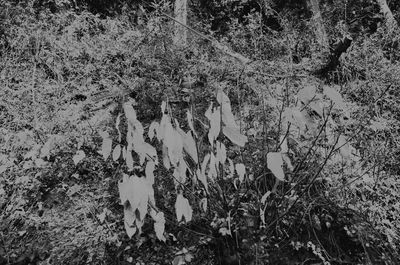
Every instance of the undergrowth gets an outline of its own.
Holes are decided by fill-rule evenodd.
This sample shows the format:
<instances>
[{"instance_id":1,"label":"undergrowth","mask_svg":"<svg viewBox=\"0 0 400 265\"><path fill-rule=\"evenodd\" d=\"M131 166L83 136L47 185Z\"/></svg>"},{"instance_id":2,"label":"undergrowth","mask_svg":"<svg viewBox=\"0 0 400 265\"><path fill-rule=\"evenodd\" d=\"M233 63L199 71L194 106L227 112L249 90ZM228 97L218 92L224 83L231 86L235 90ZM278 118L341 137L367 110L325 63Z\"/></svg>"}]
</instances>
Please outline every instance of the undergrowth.
<instances>
[{"instance_id":1,"label":"undergrowth","mask_svg":"<svg viewBox=\"0 0 400 265\"><path fill-rule=\"evenodd\" d=\"M282 34L260 35L257 14L249 16L245 25L238 23L233 25L229 36L218 41L255 60L246 67L197 36L190 34L188 47L184 49L173 46L170 34L173 24L161 12L148 15L145 24L132 25L126 16L101 18L88 12L63 11L53 14L42 12L39 20L29 8L8 7L8 25L1 28L0 105L0 210L0 264L12 264L19 261L59 264L199 264L297 264L303 262L330 264L398 264L399 235L398 132L397 102L398 65L387 58L387 47L380 45L384 31L358 41L344 57L342 67L331 76L338 84L327 84L309 74L314 44L305 39L303 45L310 48L301 55L307 58L295 65L292 60L294 41L303 33L289 20Z\"/></svg>"}]
</instances>

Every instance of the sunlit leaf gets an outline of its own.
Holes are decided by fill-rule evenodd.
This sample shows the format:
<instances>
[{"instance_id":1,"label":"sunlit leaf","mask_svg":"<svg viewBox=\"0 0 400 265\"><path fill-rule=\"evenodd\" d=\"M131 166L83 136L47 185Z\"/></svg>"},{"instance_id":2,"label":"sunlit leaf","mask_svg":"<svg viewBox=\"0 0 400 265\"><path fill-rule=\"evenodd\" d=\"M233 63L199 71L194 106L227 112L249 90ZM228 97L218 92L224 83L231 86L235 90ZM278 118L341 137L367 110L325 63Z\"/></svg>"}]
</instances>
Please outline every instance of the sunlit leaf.
<instances>
[{"instance_id":1,"label":"sunlit leaf","mask_svg":"<svg viewBox=\"0 0 400 265\"><path fill-rule=\"evenodd\" d=\"M225 136L229 139L235 144L243 148L247 141L247 136L244 135L240 133L239 129L232 127L223 126L223 132Z\"/></svg>"},{"instance_id":2,"label":"sunlit leaf","mask_svg":"<svg viewBox=\"0 0 400 265\"><path fill-rule=\"evenodd\" d=\"M122 136L122 135L119 128L120 122L121 113L119 114L118 115L116 119L115 127L118 133L118 141L120 144Z\"/></svg>"},{"instance_id":3,"label":"sunlit leaf","mask_svg":"<svg viewBox=\"0 0 400 265\"><path fill-rule=\"evenodd\" d=\"M210 158L209 169L208 176L211 178L209 179L215 180L217 176L218 168L218 161L217 161L215 156L212 151L210 154Z\"/></svg>"},{"instance_id":4,"label":"sunlit leaf","mask_svg":"<svg viewBox=\"0 0 400 265\"><path fill-rule=\"evenodd\" d=\"M148 161L146 165L145 172L146 178L149 184L152 185L154 184L154 178L155 163L152 161Z\"/></svg>"},{"instance_id":5,"label":"sunlit leaf","mask_svg":"<svg viewBox=\"0 0 400 265\"><path fill-rule=\"evenodd\" d=\"M207 198L204 198L200 200L199 205L200 209L202 209L206 214L208 207L208 202Z\"/></svg>"},{"instance_id":6,"label":"sunlit leaf","mask_svg":"<svg viewBox=\"0 0 400 265\"><path fill-rule=\"evenodd\" d=\"M75 165L76 165L86 157L86 156L83 150L78 150L74 156L73 157L73 161Z\"/></svg>"},{"instance_id":7,"label":"sunlit leaf","mask_svg":"<svg viewBox=\"0 0 400 265\"><path fill-rule=\"evenodd\" d=\"M156 233L157 238L161 241L166 242L166 238L164 236L165 226L165 222L164 213L162 212L158 212L155 217L154 220L155 221L154 225L154 229Z\"/></svg>"},{"instance_id":8,"label":"sunlit leaf","mask_svg":"<svg viewBox=\"0 0 400 265\"><path fill-rule=\"evenodd\" d=\"M215 141L219 134L221 129L221 117L220 108L215 108L209 116L210 128L208 134L208 138L211 146L213 146Z\"/></svg>"},{"instance_id":9,"label":"sunlit leaf","mask_svg":"<svg viewBox=\"0 0 400 265\"><path fill-rule=\"evenodd\" d=\"M268 169L270 169L276 178L281 181L284 181L285 178L282 166L283 166L283 162L282 157L280 152L271 152L267 154L267 161Z\"/></svg>"},{"instance_id":10,"label":"sunlit leaf","mask_svg":"<svg viewBox=\"0 0 400 265\"><path fill-rule=\"evenodd\" d=\"M112 155L113 161L117 161L120 158L121 154L121 147L118 143L118 145L116 145L113 151Z\"/></svg>"},{"instance_id":11,"label":"sunlit leaf","mask_svg":"<svg viewBox=\"0 0 400 265\"><path fill-rule=\"evenodd\" d=\"M183 197L183 195L182 194L178 194L175 206L176 210L176 215L179 223L180 222L181 222L184 216L185 219L185 222L190 222L192 219L192 213L193 211L187 199Z\"/></svg>"},{"instance_id":12,"label":"sunlit leaf","mask_svg":"<svg viewBox=\"0 0 400 265\"><path fill-rule=\"evenodd\" d=\"M126 164L129 170L132 171L133 169L133 165L134 163L131 151L129 150L127 150L126 153L126 159L125 157Z\"/></svg>"},{"instance_id":13,"label":"sunlit leaf","mask_svg":"<svg viewBox=\"0 0 400 265\"><path fill-rule=\"evenodd\" d=\"M103 140L101 149L101 153L103 156L104 160L107 160L111 152L112 148L112 139L108 137L104 137Z\"/></svg>"},{"instance_id":14,"label":"sunlit leaf","mask_svg":"<svg viewBox=\"0 0 400 265\"><path fill-rule=\"evenodd\" d=\"M187 115L187 119L189 127L193 134L193 135L197 137L197 135L194 128L194 125L192 113L191 113L188 109L186 113Z\"/></svg>"},{"instance_id":15,"label":"sunlit leaf","mask_svg":"<svg viewBox=\"0 0 400 265\"><path fill-rule=\"evenodd\" d=\"M222 143L218 141L217 140L216 147L216 157L218 162L223 166L225 163L227 158L226 149L225 145Z\"/></svg>"},{"instance_id":16,"label":"sunlit leaf","mask_svg":"<svg viewBox=\"0 0 400 265\"><path fill-rule=\"evenodd\" d=\"M261 201L262 202L260 203L265 204L267 198L270 196L271 192L272 191L268 191L262 196Z\"/></svg>"},{"instance_id":17,"label":"sunlit leaf","mask_svg":"<svg viewBox=\"0 0 400 265\"><path fill-rule=\"evenodd\" d=\"M159 123L154 121L150 124L150 125L148 133L148 135L151 141L153 139L156 134L157 130L158 132L159 127Z\"/></svg>"},{"instance_id":18,"label":"sunlit leaf","mask_svg":"<svg viewBox=\"0 0 400 265\"><path fill-rule=\"evenodd\" d=\"M308 104L310 100L314 98L316 93L316 87L313 85L307 85L299 91L297 95L298 99L302 101L304 104Z\"/></svg>"},{"instance_id":19,"label":"sunlit leaf","mask_svg":"<svg viewBox=\"0 0 400 265\"><path fill-rule=\"evenodd\" d=\"M241 164L236 164L235 167L237 173L239 177L239 181L242 182L243 182L246 170L245 171L245 167L244 164L240 163Z\"/></svg>"},{"instance_id":20,"label":"sunlit leaf","mask_svg":"<svg viewBox=\"0 0 400 265\"><path fill-rule=\"evenodd\" d=\"M346 106L344 100L341 95L338 91L339 87L337 86L324 86L323 91L324 95L325 95L341 110L345 110Z\"/></svg>"}]
</instances>

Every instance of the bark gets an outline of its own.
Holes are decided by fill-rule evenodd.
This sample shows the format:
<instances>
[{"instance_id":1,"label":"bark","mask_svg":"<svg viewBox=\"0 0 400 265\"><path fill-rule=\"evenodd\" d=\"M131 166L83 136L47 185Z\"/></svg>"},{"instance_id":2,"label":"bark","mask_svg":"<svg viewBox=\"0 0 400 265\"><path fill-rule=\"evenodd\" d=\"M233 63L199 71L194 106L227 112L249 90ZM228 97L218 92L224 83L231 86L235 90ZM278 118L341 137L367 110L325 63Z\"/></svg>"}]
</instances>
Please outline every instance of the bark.
<instances>
[{"instance_id":1,"label":"bark","mask_svg":"<svg viewBox=\"0 0 400 265\"><path fill-rule=\"evenodd\" d=\"M185 47L187 44L187 28L185 27L187 24L187 0L176 0L175 3L175 9L174 11L175 15L175 19L180 22L179 23L175 22L174 33L174 44L180 46Z\"/></svg>"},{"instance_id":2,"label":"bark","mask_svg":"<svg viewBox=\"0 0 400 265\"><path fill-rule=\"evenodd\" d=\"M390 30L395 29L393 28L397 27L397 23L388 5L386 0L377 0L378 5L379 4L381 11L383 14L385 18L385 23L387 28Z\"/></svg>"},{"instance_id":3,"label":"bark","mask_svg":"<svg viewBox=\"0 0 400 265\"><path fill-rule=\"evenodd\" d=\"M314 29L317 40L323 51L329 51L329 43L328 38L323 21L320 8L319 5L319 0L308 0L308 5L311 11L312 11L313 17L312 19L314 23Z\"/></svg>"}]
</instances>

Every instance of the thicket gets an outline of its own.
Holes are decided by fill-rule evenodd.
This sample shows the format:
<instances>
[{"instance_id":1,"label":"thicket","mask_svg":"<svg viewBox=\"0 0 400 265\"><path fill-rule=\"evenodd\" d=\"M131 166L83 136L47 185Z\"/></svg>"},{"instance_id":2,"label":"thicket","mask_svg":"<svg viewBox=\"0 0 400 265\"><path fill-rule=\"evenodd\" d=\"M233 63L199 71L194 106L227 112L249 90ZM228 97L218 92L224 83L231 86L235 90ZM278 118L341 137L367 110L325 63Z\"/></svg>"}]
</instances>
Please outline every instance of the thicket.
<instances>
[{"instance_id":1,"label":"thicket","mask_svg":"<svg viewBox=\"0 0 400 265\"><path fill-rule=\"evenodd\" d=\"M211 10L201 1L192 10L190 26L252 60L251 64L243 65L195 34L190 34L187 48L175 47L172 41L173 23L165 15L172 11L168 2L145 6L139 20L131 18L134 8L122 4L109 14L91 8L90 2L36 2L1 2L0 53L0 175L0 264L132 264L295 264L303 262L330 264L398 264L400 196L398 174L399 135L398 98L399 75L397 34L389 34L372 20L370 31L347 28L332 15L328 30L335 39L356 32L352 46L340 59L340 66L324 80L311 74L321 58L308 19L299 3L271 1L270 7L280 11L280 17L270 13L275 29L268 28L270 18L263 16L253 1L245 1L240 5L215 1ZM344 14L342 6L326 1L325 14ZM230 16L216 33L215 24L225 7Z\"/></svg>"}]
</instances>

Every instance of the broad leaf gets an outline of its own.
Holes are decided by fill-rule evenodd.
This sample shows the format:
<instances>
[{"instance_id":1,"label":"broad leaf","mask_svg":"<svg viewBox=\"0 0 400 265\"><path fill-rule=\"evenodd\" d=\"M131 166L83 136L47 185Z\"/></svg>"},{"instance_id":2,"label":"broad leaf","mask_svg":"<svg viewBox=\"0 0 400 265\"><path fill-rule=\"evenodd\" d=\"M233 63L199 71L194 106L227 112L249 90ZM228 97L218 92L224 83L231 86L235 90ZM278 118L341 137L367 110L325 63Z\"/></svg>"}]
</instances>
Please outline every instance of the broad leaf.
<instances>
[{"instance_id":1,"label":"broad leaf","mask_svg":"<svg viewBox=\"0 0 400 265\"><path fill-rule=\"evenodd\" d=\"M324 86L323 91L323 93L341 110L345 110L346 106L346 105L341 95L337 90L336 88L340 88L337 86Z\"/></svg>"},{"instance_id":2,"label":"broad leaf","mask_svg":"<svg viewBox=\"0 0 400 265\"><path fill-rule=\"evenodd\" d=\"M315 97L316 93L316 87L313 85L307 85L299 91L297 95L298 99L304 103L304 104L308 104L310 100L311 100Z\"/></svg>"},{"instance_id":3,"label":"broad leaf","mask_svg":"<svg viewBox=\"0 0 400 265\"><path fill-rule=\"evenodd\" d=\"M178 194L175 206L176 210L176 214L178 221L178 222L182 221L183 217L185 218L185 222L190 222L192 219L192 209L187 199L183 197L183 195L182 194Z\"/></svg>"},{"instance_id":4,"label":"broad leaf","mask_svg":"<svg viewBox=\"0 0 400 265\"><path fill-rule=\"evenodd\" d=\"M153 139L156 134L157 130L158 132L159 126L160 126L158 122L153 121L150 125L148 133L148 135L151 141Z\"/></svg>"},{"instance_id":5,"label":"broad leaf","mask_svg":"<svg viewBox=\"0 0 400 265\"><path fill-rule=\"evenodd\" d=\"M121 147L118 143L118 145L116 145L113 151L112 155L113 161L117 161L120 158L121 154Z\"/></svg>"},{"instance_id":6,"label":"broad leaf","mask_svg":"<svg viewBox=\"0 0 400 265\"><path fill-rule=\"evenodd\" d=\"M267 161L268 169L270 169L276 178L281 181L284 181L285 178L283 170L283 163L282 156L280 152L271 152L267 154Z\"/></svg>"},{"instance_id":7,"label":"broad leaf","mask_svg":"<svg viewBox=\"0 0 400 265\"><path fill-rule=\"evenodd\" d=\"M156 233L157 238L161 241L166 242L166 238L164 237L165 225L165 221L164 214L163 212L159 212L155 215L154 219L155 223L154 224L154 229Z\"/></svg>"},{"instance_id":8,"label":"broad leaf","mask_svg":"<svg viewBox=\"0 0 400 265\"><path fill-rule=\"evenodd\" d=\"M235 168L237 173L239 177L239 181L242 182L243 182L245 176L245 172L246 172L244 164L240 163L241 164L236 164Z\"/></svg>"},{"instance_id":9,"label":"broad leaf","mask_svg":"<svg viewBox=\"0 0 400 265\"><path fill-rule=\"evenodd\" d=\"M112 148L112 139L107 136L106 135L103 139L101 150L101 154L103 155L104 160L107 160L111 152Z\"/></svg>"},{"instance_id":10,"label":"broad leaf","mask_svg":"<svg viewBox=\"0 0 400 265\"><path fill-rule=\"evenodd\" d=\"M238 129L234 127L223 126L223 132L225 136L229 139L235 144L243 148L247 141L247 136L241 134L239 130L240 129Z\"/></svg>"},{"instance_id":11,"label":"broad leaf","mask_svg":"<svg viewBox=\"0 0 400 265\"><path fill-rule=\"evenodd\" d=\"M73 157L73 161L75 165L76 165L86 157L86 156L84 152L85 151L80 150L79 149Z\"/></svg>"}]
</instances>

